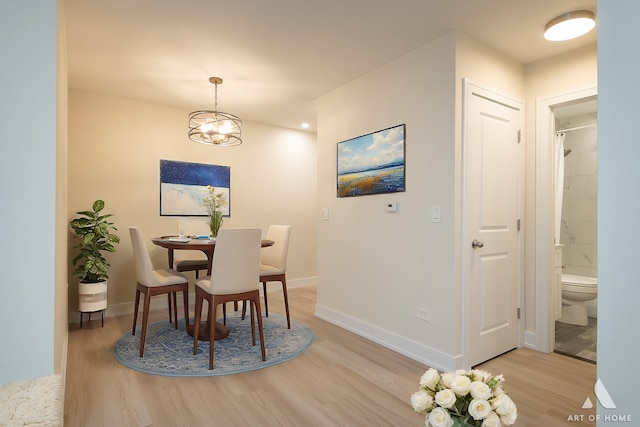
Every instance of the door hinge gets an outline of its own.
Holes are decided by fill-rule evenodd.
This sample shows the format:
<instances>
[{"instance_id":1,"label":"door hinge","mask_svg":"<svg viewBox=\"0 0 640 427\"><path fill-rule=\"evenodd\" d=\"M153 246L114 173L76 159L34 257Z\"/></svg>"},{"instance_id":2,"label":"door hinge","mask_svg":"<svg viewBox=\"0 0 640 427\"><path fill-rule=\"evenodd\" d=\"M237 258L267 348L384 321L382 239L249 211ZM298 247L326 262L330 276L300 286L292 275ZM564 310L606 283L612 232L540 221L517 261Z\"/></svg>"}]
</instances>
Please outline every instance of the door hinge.
<instances>
[{"instance_id":1,"label":"door hinge","mask_svg":"<svg viewBox=\"0 0 640 427\"><path fill-rule=\"evenodd\" d=\"M521 317L521 310L519 306L517 309L517 319L519 320Z\"/></svg>"},{"instance_id":2,"label":"door hinge","mask_svg":"<svg viewBox=\"0 0 640 427\"><path fill-rule=\"evenodd\" d=\"M521 229L521 220L519 219L517 219L517 231L520 231Z\"/></svg>"},{"instance_id":3,"label":"door hinge","mask_svg":"<svg viewBox=\"0 0 640 427\"><path fill-rule=\"evenodd\" d=\"M517 135L517 142L520 143L521 141L521 130L518 130Z\"/></svg>"}]
</instances>

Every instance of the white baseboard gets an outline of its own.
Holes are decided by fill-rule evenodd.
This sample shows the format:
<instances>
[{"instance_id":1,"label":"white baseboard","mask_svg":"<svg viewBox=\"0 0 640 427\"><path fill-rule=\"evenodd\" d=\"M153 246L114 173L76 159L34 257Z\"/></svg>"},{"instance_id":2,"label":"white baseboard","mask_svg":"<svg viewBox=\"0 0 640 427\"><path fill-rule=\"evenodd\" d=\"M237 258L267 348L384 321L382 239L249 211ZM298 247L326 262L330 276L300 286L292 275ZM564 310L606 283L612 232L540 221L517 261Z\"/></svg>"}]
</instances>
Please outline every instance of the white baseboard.
<instances>
[{"instance_id":1,"label":"white baseboard","mask_svg":"<svg viewBox=\"0 0 640 427\"><path fill-rule=\"evenodd\" d=\"M441 371L452 371L462 367L462 357L449 355L438 350L398 335L391 332L329 308L316 304L315 316L377 343L417 361Z\"/></svg>"},{"instance_id":2,"label":"white baseboard","mask_svg":"<svg viewBox=\"0 0 640 427\"><path fill-rule=\"evenodd\" d=\"M287 280L287 289L291 289L301 287L313 285L317 285L317 276L309 276L311 277L302 278Z\"/></svg>"},{"instance_id":3,"label":"white baseboard","mask_svg":"<svg viewBox=\"0 0 640 427\"><path fill-rule=\"evenodd\" d=\"M537 349L537 337L535 333L531 332L525 331L524 343L525 347L533 349Z\"/></svg>"},{"instance_id":4,"label":"white baseboard","mask_svg":"<svg viewBox=\"0 0 640 427\"><path fill-rule=\"evenodd\" d=\"M114 317L133 314L134 308L134 300L116 304L110 304L105 311L104 317ZM317 284L317 276L307 277L308 278L292 279L287 281L287 289L290 289ZM166 295L158 295L151 299L150 310L167 310L168 305ZM69 323L80 323L80 313L77 311L69 312ZM269 295L273 292L281 291L281 287L273 285L267 287ZM195 294L190 292L189 296L190 308L192 308L195 301ZM178 308L182 307L182 295L179 293L177 297ZM100 317L100 312L92 314L92 321ZM132 297L135 298L135 286L132 291ZM85 321L88 321L88 316L86 313L84 316ZM260 291L262 294L262 286L260 286ZM139 306L139 311L143 308Z\"/></svg>"},{"instance_id":5,"label":"white baseboard","mask_svg":"<svg viewBox=\"0 0 640 427\"><path fill-rule=\"evenodd\" d=\"M543 348L538 341L539 338L537 334L533 332L529 332L525 331L525 337L524 346L527 348L538 351L548 353L546 352L551 352L554 350L547 351Z\"/></svg>"}]
</instances>

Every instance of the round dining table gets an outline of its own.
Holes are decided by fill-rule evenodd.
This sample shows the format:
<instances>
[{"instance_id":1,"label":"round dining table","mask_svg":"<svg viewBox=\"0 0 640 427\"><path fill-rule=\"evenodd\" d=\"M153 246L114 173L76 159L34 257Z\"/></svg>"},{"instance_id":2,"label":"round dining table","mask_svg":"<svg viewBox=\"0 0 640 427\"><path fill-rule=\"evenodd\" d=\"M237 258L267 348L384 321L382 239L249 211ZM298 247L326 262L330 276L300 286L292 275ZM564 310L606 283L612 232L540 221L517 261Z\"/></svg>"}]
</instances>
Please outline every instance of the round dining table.
<instances>
[{"instance_id":1,"label":"round dining table","mask_svg":"<svg viewBox=\"0 0 640 427\"><path fill-rule=\"evenodd\" d=\"M206 238L190 237L181 238L177 236L163 236L150 239L156 245L167 249L168 255L168 262L169 268L173 268L174 262L174 250L198 250L202 252L207 256L208 262L208 268L207 275L211 275L212 264L215 247L215 239ZM216 340L226 338L229 334L229 330L223 324L216 322L214 336ZM209 324L202 324L197 338L202 341L209 341ZM261 247L268 247L274 245L274 240L261 239ZM186 329L189 335L193 336L193 325L186 319ZM189 318L186 314L184 318Z\"/></svg>"},{"instance_id":2,"label":"round dining table","mask_svg":"<svg viewBox=\"0 0 640 427\"><path fill-rule=\"evenodd\" d=\"M208 270L207 274L210 275L211 271L213 256L215 248L215 239L205 238L191 238L193 237L180 238L177 236L164 236L153 238L150 240L156 245L168 249L168 262L169 268L173 268L174 262L174 250L197 250L201 251L207 256L208 262ZM261 239L261 247L268 247L274 244L274 240Z\"/></svg>"}]
</instances>

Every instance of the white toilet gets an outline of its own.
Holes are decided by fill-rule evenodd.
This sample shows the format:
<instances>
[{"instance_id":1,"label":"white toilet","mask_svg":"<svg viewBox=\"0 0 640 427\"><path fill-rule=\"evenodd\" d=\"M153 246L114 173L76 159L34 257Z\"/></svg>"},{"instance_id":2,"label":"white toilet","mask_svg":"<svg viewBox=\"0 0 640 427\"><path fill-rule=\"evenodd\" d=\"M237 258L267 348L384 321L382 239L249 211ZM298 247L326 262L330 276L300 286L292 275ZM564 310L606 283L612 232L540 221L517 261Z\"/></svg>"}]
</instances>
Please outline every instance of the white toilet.
<instances>
[{"instance_id":1,"label":"white toilet","mask_svg":"<svg viewBox=\"0 0 640 427\"><path fill-rule=\"evenodd\" d=\"M587 302L597 298L597 278L591 277L568 274L562 274L562 314L559 321L570 324L584 326L588 325L587 310Z\"/></svg>"}]
</instances>

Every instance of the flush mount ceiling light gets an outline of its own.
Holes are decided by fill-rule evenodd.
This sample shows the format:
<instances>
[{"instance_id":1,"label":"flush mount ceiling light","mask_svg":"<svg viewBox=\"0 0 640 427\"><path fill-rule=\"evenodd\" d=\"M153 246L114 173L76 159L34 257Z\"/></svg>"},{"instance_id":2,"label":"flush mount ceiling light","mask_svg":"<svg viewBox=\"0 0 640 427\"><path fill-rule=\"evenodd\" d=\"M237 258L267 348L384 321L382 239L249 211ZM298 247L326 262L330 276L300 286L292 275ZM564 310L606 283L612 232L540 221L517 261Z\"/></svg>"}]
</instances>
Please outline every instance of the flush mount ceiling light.
<instances>
[{"instance_id":1,"label":"flush mount ceiling light","mask_svg":"<svg viewBox=\"0 0 640 427\"><path fill-rule=\"evenodd\" d=\"M566 13L555 18L545 25L544 38L551 41L563 41L579 37L585 34L595 27L595 16L593 12L585 10L580 10Z\"/></svg>"},{"instance_id":2,"label":"flush mount ceiling light","mask_svg":"<svg viewBox=\"0 0 640 427\"><path fill-rule=\"evenodd\" d=\"M190 139L196 142L208 145L219 146L234 146L242 143L241 136L241 127L242 123L240 118L231 114L217 111L217 88L219 84L222 84L223 80L218 77L212 77L208 79L215 87L215 102L213 111L208 110L204 110L192 112L189 116L189 130L188 134Z\"/></svg>"}]
</instances>

